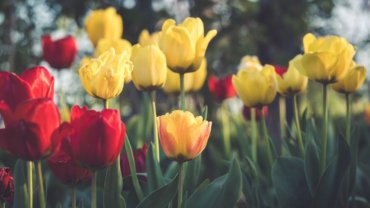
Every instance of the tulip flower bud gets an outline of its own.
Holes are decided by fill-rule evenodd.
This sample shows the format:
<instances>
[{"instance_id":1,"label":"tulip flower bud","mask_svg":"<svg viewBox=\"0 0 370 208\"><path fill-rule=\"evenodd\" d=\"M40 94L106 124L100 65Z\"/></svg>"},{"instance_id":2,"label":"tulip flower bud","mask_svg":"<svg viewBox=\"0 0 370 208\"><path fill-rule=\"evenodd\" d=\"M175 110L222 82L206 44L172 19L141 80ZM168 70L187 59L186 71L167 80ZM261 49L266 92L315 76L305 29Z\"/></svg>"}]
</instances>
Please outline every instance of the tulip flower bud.
<instances>
[{"instance_id":1,"label":"tulip flower bud","mask_svg":"<svg viewBox=\"0 0 370 208\"><path fill-rule=\"evenodd\" d=\"M277 91L277 86L274 67L270 65L265 65L261 71L259 69L253 66L246 68L248 69L240 70L237 75L233 75L232 82L235 88L237 93L245 105L249 107L258 107L269 104L273 101L276 95Z\"/></svg>"},{"instance_id":2,"label":"tulip flower bud","mask_svg":"<svg viewBox=\"0 0 370 208\"><path fill-rule=\"evenodd\" d=\"M328 84L337 82L343 79L349 71L350 65L355 54L355 50L353 46L345 39L341 37L337 36L326 36L317 38L312 34L310 33L305 35L303 39L304 53L302 56L297 56L295 62L296 62L295 66L299 72L311 79L321 83Z\"/></svg>"},{"instance_id":3,"label":"tulip flower bud","mask_svg":"<svg viewBox=\"0 0 370 208\"><path fill-rule=\"evenodd\" d=\"M332 87L337 92L346 94L349 93L353 93L357 91L363 84L365 80L366 76L366 68L363 66L356 65L356 63L352 61L350 68L350 69L346 76L342 80L338 82L333 84Z\"/></svg>"},{"instance_id":4,"label":"tulip flower bud","mask_svg":"<svg viewBox=\"0 0 370 208\"><path fill-rule=\"evenodd\" d=\"M121 92L123 88L125 78L132 70L132 64L127 54L125 53L120 54L116 54L114 49L112 47L110 50L104 53L95 59L86 60L87 63L80 68L79 71L80 79L85 89L91 96L96 97L102 99L109 99L118 96Z\"/></svg>"},{"instance_id":5,"label":"tulip flower bud","mask_svg":"<svg viewBox=\"0 0 370 208\"><path fill-rule=\"evenodd\" d=\"M231 98L236 96L236 92L232 84L232 76L230 75L227 76L222 78L218 78L214 76L209 77L208 82L208 87L211 94L220 102L221 102L226 99Z\"/></svg>"},{"instance_id":6,"label":"tulip flower bud","mask_svg":"<svg viewBox=\"0 0 370 208\"><path fill-rule=\"evenodd\" d=\"M95 47L97 45L99 40L104 38L113 39L117 39L121 38L123 31L123 24L122 17L117 13L115 8L109 7L110 8L94 10L86 17L85 26L88 36Z\"/></svg>"},{"instance_id":7,"label":"tulip flower bud","mask_svg":"<svg viewBox=\"0 0 370 208\"><path fill-rule=\"evenodd\" d=\"M160 142L163 150L166 156L171 159L181 162L191 160L198 156L203 151L207 144L210 134L211 130L212 122L206 121L200 116L195 117L191 112L187 111L176 110L158 117Z\"/></svg>"},{"instance_id":8,"label":"tulip flower bud","mask_svg":"<svg viewBox=\"0 0 370 208\"><path fill-rule=\"evenodd\" d=\"M146 159L148 151L148 145L146 144L144 144L142 148L137 150L133 151L133 155L135 163L137 173L146 173ZM127 154L123 155L120 162L121 166L121 170L122 174L123 177L127 177L131 175Z\"/></svg>"},{"instance_id":9,"label":"tulip flower bud","mask_svg":"<svg viewBox=\"0 0 370 208\"><path fill-rule=\"evenodd\" d=\"M72 64L76 56L77 52L77 45L74 38L70 35L58 40L52 40L51 36L50 35L46 35L42 37L42 43L43 57L46 62L52 67L58 70L60 70L64 68L69 68Z\"/></svg>"},{"instance_id":10,"label":"tulip flower bud","mask_svg":"<svg viewBox=\"0 0 370 208\"><path fill-rule=\"evenodd\" d=\"M132 74L133 81L136 88L140 90L155 90L163 87L165 83L167 76L167 67L165 55L163 53L156 45L152 45L142 46L140 44L136 44L132 50L132 55L131 60L133 64L134 68Z\"/></svg>"},{"instance_id":11,"label":"tulip flower bud","mask_svg":"<svg viewBox=\"0 0 370 208\"><path fill-rule=\"evenodd\" d=\"M160 32L155 32L151 34L149 34L148 30L145 29L140 33L138 41L141 46L145 46L155 44L153 45L158 45L160 34Z\"/></svg>"},{"instance_id":12,"label":"tulip flower bud","mask_svg":"<svg viewBox=\"0 0 370 208\"><path fill-rule=\"evenodd\" d=\"M0 169L0 197L1 201L10 203L13 201L14 197L14 179L12 175L11 169L7 167L3 167L1 168Z\"/></svg>"}]
</instances>

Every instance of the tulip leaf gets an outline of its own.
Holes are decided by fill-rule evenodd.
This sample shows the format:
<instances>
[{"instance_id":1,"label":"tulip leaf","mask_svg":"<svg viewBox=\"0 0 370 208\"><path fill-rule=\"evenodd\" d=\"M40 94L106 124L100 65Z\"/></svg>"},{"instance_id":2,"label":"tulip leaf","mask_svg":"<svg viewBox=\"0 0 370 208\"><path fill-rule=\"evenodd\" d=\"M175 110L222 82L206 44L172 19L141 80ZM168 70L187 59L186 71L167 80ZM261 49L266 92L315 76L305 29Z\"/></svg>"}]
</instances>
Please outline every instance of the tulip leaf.
<instances>
[{"instance_id":1,"label":"tulip leaf","mask_svg":"<svg viewBox=\"0 0 370 208\"><path fill-rule=\"evenodd\" d=\"M118 158L116 162L110 167L107 170L104 185L104 207L106 208L115 207L120 208L124 208L126 207L124 198L123 197L121 193L123 187L123 183L122 176L120 168L120 158Z\"/></svg>"},{"instance_id":2,"label":"tulip leaf","mask_svg":"<svg viewBox=\"0 0 370 208\"><path fill-rule=\"evenodd\" d=\"M148 195L137 207L138 208L163 208L168 207L169 204L176 195L177 194L178 176L176 176L171 182L155 190Z\"/></svg>"},{"instance_id":3,"label":"tulip leaf","mask_svg":"<svg viewBox=\"0 0 370 208\"><path fill-rule=\"evenodd\" d=\"M203 109L202 114L203 120L207 120L208 114L208 106L205 106Z\"/></svg>"},{"instance_id":4,"label":"tulip leaf","mask_svg":"<svg viewBox=\"0 0 370 208\"><path fill-rule=\"evenodd\" d=\"M332 162L329 164L321 178L314 196L313 207L318 208L336 207L339 194L342 190L340 188L344 177L349 167L351 160L351 155L349 147L343 138L338 138L338 153Z\"/></svg>"},{"instance_id":5,"label":"tulip leaf","mask_svg":"<svg viewBox=\"0 0 370 208\"><path fill-rule=\"evenodd\" d=\"M28 199L27 186L25 168L26 164L23 160L18 159L15 165L14 172L14 201L14 208L21 208L28 207Z\"/></svg>"},{"instance_id":6,"label":"tulip leaf","mask_svg":"<svg viewBox=\"0 0 370 208\"><path fill-rule=\"evenodd\" d=\"M272 169L272 179L280 207L287 208L298 208L296 207L304 208L309 207L312 199L309 189L307 185L306 180L304 169L304 163L302 159L291 157L280 157L274 162Z\"/></svg>"},{"instance_id":7,"label":"tulip leaf","mask_svg":"<svg viewBox=\"0 0 370 208\"><path fill-rule=\"evenodd\" d=\"M154 147L152 143L149 146L147 155L146 162L148 177L148 182L149 192L150 192L157 189L162 186L163 186L164 182L163 175L160 167L158 163L155 158L154 151Z\"/></svg>"},{"instance_id":8,"label":"tulip leaf","mask_svg":"<svg viewBox=\"0 0 370 208\"><path fill-rule=\"evenodd\" d=\"M185 166L186 164L186 168L184 168L186 171L184 182L184 193L186 193L191 194L198 184L199 179L200 175L201 167L201 155L196 158L184 164Z\"/></svg>"},{"instance_id":9,"label":"tulip leaf","mask_svg":"<svg viewBox=\"0 0 370 208\"><path fill-rule=\"evenodd\" d=\"M307 184L309 188L311 195L313 196L320 179L320 175L319 164L320 163L319 158L318 148L313 139L310 139L305 149L304 167L306 178Z\"/></svg>"},{"instance_id":10,"label":"tulip leaf","mask_svg":"<svg viewBox=\"0 0 370 208\"><path fill-rule=\"evenodd\" d=\"M203 182L199 188L190 196L186 203L188 208L197 208L210 207L215 208L234 207L236 203L240 197L242 190L242 177L240 167L238 161L235 159L233 159L228 173L216 179L210 184L206 186Z\"/></svg>"}]
</instances>

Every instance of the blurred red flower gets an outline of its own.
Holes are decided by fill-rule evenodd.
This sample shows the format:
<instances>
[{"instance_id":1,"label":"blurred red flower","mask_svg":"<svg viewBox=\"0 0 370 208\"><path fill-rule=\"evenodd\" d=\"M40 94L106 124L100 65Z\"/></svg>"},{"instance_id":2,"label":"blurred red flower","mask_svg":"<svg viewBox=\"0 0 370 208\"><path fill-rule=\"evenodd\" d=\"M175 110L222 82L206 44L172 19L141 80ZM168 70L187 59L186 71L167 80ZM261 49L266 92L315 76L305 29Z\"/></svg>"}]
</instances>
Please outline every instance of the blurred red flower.
<instances>
[{"instance_id":1,"label":"blurred red flower","mask_svg":"<svg viewBox=\"0 0 370 208\"><path fill-rule=\"evenodd\" d=\"M276 65L274 65L275 70L276 74L277 74L282 77L284 74L285 73L287 72L288 68L288 67Z\"/></svg>"},{"instance_id":2,"label":"blurred red flower","mask_svg":"<svg viewBox=\"0 0 370 208\"><path fill-rule=\"evenodd\" d=\"M248 121L250 121L252 118L251 112L251 108L250 108L246 106L243 107L243 112L244 118ZM256 108L256 118L257 122L261 118L262 114L260 109ZM262 111L264 113L265 117L266 118L268 114L268 108L267 106L263 106Z\"/></svg>"},{"instance_id":3,"label":"blurred red flower","mask_svg":"<svg viewBox=\"0 0 370 208\"><path fill-rule=\"evenodd\" d=\"M0 169L0 198L2 201L11 202L13 201L14 197L14 179L12 175L11 169L7 167L3 167L1 168Z\"/></svg>"},{"instance_id":4,"label":"blurred red flower","mask_svg":"<svg viewBox=\"0 0 370 208\"><path fill-rule=\"evenodd\" d=\"M228 75L228 76L222 78L218 78L215 76L210 76L208 79L208 86L209 90L213 96L214 97L220 102L228 98L231 98L236 96L236 92L232 84L232 75Z\"/></svg>"},{"instance_id":5,"label":"blurred red flower","mask_svg":"<svg viewBox=\"0 0 370 208\"><path fill-rule=\"evenodd\" d=\"M133 154L135 162L136 170L137 173L145 173L146 171L146 158L148 150L148 145L146 144L144 144L142 148L134 151ZM127 153L121 157L121 169L122 175L123 177L127 177L131 175L130 170Z\"/></svg>"},{"instance_id":6,"label":"blurred red flower","mask_svg":"<svg viewBox=\"0 0 370 208\"><path fill-rule=\"evenodd\" d=\"M49 35L44 35L42 38L42 44L43 56L44 60L48 62L50 66L58 70L60 70L64 68L69 68L72 64L76 56L77 52L77 46L75 40L73 36L69 35L63 38L56 40L52 40L51 36Z\"/></svg>"}]
</instances>

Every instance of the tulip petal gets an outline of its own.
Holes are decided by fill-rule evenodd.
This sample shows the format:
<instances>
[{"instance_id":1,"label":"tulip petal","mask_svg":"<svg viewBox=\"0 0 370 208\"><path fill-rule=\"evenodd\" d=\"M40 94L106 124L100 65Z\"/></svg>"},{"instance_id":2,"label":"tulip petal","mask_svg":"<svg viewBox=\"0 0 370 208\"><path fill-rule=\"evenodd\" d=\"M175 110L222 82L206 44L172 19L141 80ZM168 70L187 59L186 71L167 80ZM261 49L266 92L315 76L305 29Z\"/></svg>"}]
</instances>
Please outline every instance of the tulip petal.
<instances>
[{"instance_id":1,"label":"tulip petal","mask_svg":"<svg viewBox=\"0 0 370 208\"><path fill-rule=\"evenodd\" d=\"M47 69L41 66L37 66L32 68L31 68L24 71L20 76L20 77L30 85L32 93L34 98L48 98L53 99L54 95L54 77L52 77Z\"/></svg>"},{"instance_id":2,"label":"tulip petal","mask_svg":"<svg viewBox=\"0 0 370 208\"><path fill-rule=\"evenodd\" d=\"M12 109L14 109L18 103L31 98L33 97L30 85L15 74L7 72L0 72L0 100L4 100L9 106Z\"/></svg>"},{"instance_id":3,"label":"tulip petal","mask_svg":"<svg viewBox=\"0 0 370 208\"><path fill-rule=\"evenodd\" d=\"M310 48L309 48L312 43L316 40L316 37L311 33L309 33L305 35L303 39L303 45L305 54L306 53L310 52Z\"/></svg>"}]
</instances>

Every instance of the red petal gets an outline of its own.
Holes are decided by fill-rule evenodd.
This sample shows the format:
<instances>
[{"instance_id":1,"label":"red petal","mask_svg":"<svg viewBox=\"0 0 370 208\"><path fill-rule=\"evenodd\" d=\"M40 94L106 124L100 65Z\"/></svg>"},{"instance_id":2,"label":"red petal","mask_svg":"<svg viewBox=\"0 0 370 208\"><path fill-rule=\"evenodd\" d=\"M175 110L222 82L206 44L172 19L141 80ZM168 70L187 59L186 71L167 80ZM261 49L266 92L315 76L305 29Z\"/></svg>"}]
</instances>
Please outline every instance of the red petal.
<instances>
[{"instance_id":1,"label":"red petal","mask_svg":"<svg viewBox=\"0 0 370 208\"><path fill-rule=\"evenodd\" d=\"M53 100L54 94L54 77L52 77L47 69L41 66L35 66L35 67L25 70L20 76L22 79L29 83L34 98L49 98Z\"/></svg>"},{"instance_id":2,"label":"red petal","mask_svg":"<svg viewBox=\"0 0 370 208\"><path fill-rule=\"evenodd\" d=\"M16 105L21 102L28 99L32 98L32 94L30 85L15 74L7 72L0 72L0 100L4 100L10 107L11 109L15 109Z\"/></svg>"}]
</instances>

